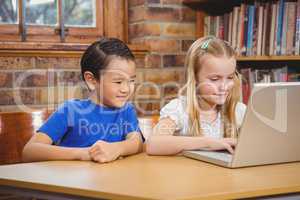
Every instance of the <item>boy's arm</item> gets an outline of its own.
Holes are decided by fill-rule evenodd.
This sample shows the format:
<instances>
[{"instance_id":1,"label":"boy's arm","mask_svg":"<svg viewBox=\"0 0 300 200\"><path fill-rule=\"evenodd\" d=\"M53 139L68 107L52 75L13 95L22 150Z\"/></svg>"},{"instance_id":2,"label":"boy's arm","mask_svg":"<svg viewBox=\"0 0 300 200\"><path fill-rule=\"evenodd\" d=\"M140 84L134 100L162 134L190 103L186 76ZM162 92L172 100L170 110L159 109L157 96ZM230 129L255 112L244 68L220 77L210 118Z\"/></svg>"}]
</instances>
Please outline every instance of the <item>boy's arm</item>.
<instances>
[{"instance_id":1,"label":"boy's arm","mask_svg":"<svg viewBox=\"0 0 300 200\"><path fill-rule=\"evenodd\" d=\"M125 156L134 154L138 153L142 151L143 145L142 139L140 133L136 132L133 132L128 134L125 141L118 142L116 143L119 147L120 151L120 156Z\"/></svg>"},{"instance_id":2,"label":"boy's arm","mask_svg":"<svg viewBox=\"0 0 300 200\"><path fill-rule=\"evenodd\" d=\"M75 148L63 147L52 145L52 140L47 134L39 132L33 135L33 136L25 146L24 146L22 154L22 158L24 162L42 161L49 160L91 160L91 159L88 152L90 148Z\"/></svg>"},{"instance_id":3,"label":"boy's arm","mask_svg":"<svg viewBox=\"0 0 300 200\"><path fill-rule=\"evenodd\" d=\"M118 142L110 143L100 140L95 143L90 149L90 153L92 160L96 161L101 163L110 162L119 158L117 157L130 155L138 153L142 151L143 145L140 133L136 132L132 132L127 135L126 140Z\"/></svg>"}]
</instances>

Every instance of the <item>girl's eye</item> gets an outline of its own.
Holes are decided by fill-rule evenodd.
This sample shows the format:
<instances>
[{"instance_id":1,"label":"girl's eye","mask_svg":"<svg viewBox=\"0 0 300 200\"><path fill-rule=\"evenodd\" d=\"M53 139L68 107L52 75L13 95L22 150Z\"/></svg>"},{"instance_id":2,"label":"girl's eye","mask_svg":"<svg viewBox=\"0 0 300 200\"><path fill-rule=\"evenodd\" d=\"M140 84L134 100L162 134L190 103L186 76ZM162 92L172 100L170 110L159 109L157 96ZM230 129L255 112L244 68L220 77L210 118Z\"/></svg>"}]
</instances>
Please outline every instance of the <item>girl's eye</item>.
<instances>
[{"instance_id":1,"label":"girl's eye","mask_svg":"<svg viewBox=\"0 0 300 200\"><path fill-rule=\"evenodd\" d=\"M227 78L231 80L234 79L234 76L230 76L230 77Z\"/></svg>"},{"instance_id":2,"label":"girl's eye","mask_svg":"<svg viewBox=\"0 0 300 200\"><path fill-rule=\"evenodd\" d=\"M117 81L113 83L119 84L123 84L122 83L121 81Z\"/></svg>"},{"instance_id":3,"label":"girl's eye","mask_svg":"<svg viewBox=\"0 0 300 200\"><path fill-rule=\"evenodd\" d=\"M211 81L218 81L220 79L216 78L210 78Z\"/></svg>"},{"instance_id":4,"label":"girl's eye","mask_svg":"<svg viewBox=\"0 0 300 200\"><path fill-rule=\"evenodd\" d=\"M135 79L133 79L129 81L132 83L135 83Z\"/></svg>"}]
</instances>

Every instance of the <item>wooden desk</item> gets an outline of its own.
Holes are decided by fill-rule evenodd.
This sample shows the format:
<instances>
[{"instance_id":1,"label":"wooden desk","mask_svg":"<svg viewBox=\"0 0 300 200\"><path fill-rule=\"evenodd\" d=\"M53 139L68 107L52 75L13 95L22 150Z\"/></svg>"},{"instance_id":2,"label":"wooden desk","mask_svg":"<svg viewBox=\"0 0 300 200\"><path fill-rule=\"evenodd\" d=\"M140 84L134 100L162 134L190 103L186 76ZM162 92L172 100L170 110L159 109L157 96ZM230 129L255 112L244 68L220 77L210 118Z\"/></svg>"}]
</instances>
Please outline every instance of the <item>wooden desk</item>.
<instances>
[{"instance_id":1,"label":"wooden desk","mask_svg":"<svg viewBox=\"0 0 300 200\"><path fill-rule=\"evenodd\" d=\"M43 162L0 166L0 188L12 192L34 192L37 194L58 195L72 199L76 196L81 199L94 198L135 199L224 199L253 197L279 194L300 192L300 163L293 163L237 169L227 169L202 162L179 156L174 157L152 156L148 156L144 154L140 154L107 164L99 164L91 162L69 161L61 161Z\"/></svg>"}]
</instances>

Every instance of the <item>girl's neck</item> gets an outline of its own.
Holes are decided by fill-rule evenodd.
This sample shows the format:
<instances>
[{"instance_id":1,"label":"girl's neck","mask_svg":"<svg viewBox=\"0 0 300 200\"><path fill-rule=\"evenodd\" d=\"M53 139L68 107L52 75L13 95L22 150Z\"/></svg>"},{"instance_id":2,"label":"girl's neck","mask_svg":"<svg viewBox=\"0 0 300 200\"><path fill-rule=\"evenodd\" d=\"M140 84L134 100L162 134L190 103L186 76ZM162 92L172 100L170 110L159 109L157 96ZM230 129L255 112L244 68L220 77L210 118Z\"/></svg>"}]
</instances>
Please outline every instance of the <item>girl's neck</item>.
<instances>
[{"instance_id":1,"label":"girl's neck","mask_svg":"<svg viewBox=\"0 0 300 200\"><path fill-rule=\"evenodd\" d=\"M208 113L208 114L211 113L216 113L217 111L217 105L206 101L203 99L199 99L198 101L199 107L202 113L203 112Z\"/></svg>"}]
</instances>

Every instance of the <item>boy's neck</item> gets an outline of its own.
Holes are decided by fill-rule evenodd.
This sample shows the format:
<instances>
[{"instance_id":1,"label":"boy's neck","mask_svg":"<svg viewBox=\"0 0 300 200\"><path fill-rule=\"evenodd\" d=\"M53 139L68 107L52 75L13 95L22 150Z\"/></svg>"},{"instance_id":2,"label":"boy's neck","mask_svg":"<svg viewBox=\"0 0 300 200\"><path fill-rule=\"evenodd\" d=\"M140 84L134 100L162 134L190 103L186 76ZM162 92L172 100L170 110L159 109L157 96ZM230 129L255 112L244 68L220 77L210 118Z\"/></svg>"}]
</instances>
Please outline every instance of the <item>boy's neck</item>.
<instances>
[{"instance_id":1,"label":"boy's neck","mask_svg":"<svg viewBox=\"0 0 300 200\"><path fill-rule=\"evenodd\" d=\"M89 99L94 103L100 106L107 107L107 106L102 103L95 93L94 93L90 95Z\"/></svg>"}]
</instances>

